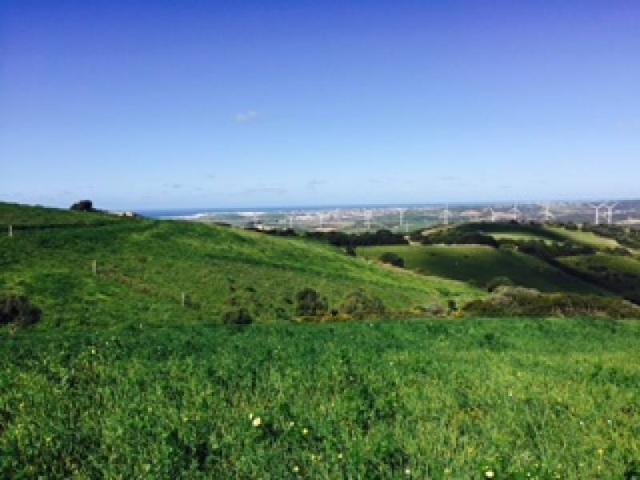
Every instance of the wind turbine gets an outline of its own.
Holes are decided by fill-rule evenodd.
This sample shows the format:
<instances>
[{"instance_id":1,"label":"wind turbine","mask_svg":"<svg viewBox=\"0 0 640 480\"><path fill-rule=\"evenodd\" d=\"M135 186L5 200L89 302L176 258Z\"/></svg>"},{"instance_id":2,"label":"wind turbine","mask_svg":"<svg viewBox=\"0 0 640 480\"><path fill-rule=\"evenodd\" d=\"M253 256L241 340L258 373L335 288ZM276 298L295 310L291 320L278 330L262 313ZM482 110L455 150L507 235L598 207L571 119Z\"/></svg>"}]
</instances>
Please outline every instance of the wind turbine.
<instances>
[{"instance_id":1,"label":"wind turbine","mask_svg":"<svg viewBox=\"0 0 640 480\"><path fill-rule=\"evenodd\" d=\"M512 212L513 216L512 219L517 222L519 217L520 211L518 208L517 204L513 204L515 205L508 211Z\"/></svg>"},{"instance_id":2,"label":"wind turbine","mask_svg":"<svg viewBox=\"0 0 640 480\"><path fill-rule=\"evenodd\" d=\"M542 213L545 222L549 222L555 217L553 213L552 213L550 209L550 205L548 203L542 206L544 209Z\"/></svg>"},{"instance_id":3,"label":"wind turbine","mask_svg":"<svg viewBox=\"0 0 640 480\"><path fill-rule=\"evenodd\" d=\"M448 225L449 223L450 211L447 204L441 215L443 219L443 223L444 225Z\"/></svg>"},{"instance_id":4,"label":"wind turbine","mask_svg":"<svg viewBox=\"0 0 640 480\"><path fill-rule=\"evenodd\" d=\"M595 209L595 220L594 224L597 225L599 225L600 211L601 208L605 208L606 206L607 205L603 203L598 205L592 204L590 204L590 207Z\"/></svg>"},{"instance_id":5,"label":"wind turbine","mask_svg":"<svg viewBox=\"0 0 640 480\"><path fill-rule=\"evenodd\" d=\"M605 207L607 210L607 221L610 226L613 222L613 217L614 209L618 204L619 203L614 203L612 204L606 205Z\"/></svg>"},{"instance_id":6,"label":"wind turbine","mask_svg":"<svg viewBox=\"0 0 640 480\"><path fill-rule=\"evenodd\" d=\"M490 208L488 209L490 213L490 219L491 223L495 223L496 219L496 215L497 216L495 211L492 207L488 207Z\"/></svg>"},{"instance_id":7,"label":"wind turbine","mask_svg":"<svg viewBox=\"0 0 640 480\"><path fill-rule=\"evenodd\" d=\"M370 231L371 227L372 211L370 210L365 210L364 213L365 226L367 231Z\"/></svg>"}]
</instances>

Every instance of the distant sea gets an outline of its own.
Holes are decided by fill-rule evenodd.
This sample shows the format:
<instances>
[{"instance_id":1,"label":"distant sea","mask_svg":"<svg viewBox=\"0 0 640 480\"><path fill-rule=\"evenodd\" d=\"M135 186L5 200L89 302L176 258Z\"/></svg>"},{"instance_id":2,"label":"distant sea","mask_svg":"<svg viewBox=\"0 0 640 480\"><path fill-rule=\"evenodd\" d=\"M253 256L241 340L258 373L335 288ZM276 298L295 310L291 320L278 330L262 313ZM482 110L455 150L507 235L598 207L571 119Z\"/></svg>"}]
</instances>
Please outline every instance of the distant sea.
<instances>
[{"instance_id":1,"label":"distant sea","mask_svg":"<svg viewBox=\"0 0 640 480\"><path fill-rule=\"evenodd\" d=\"M206 216L231 214L246 215L271 213L272 214L281 214L295 212L299 213L312 212L320 212L334 210L361 209L381 209L404 208L408 209L417 208L442 208L446 203L433 203L417 204L372 204L346 205L290 206L271 207L217 208L150 209L146 210L137 210L137 212L144 216L157 219L195 219ZM456 203L452 202L447 205L452 206L484 206L489 204L487 203L460 202Z\"/></svg>"}]
</instances>

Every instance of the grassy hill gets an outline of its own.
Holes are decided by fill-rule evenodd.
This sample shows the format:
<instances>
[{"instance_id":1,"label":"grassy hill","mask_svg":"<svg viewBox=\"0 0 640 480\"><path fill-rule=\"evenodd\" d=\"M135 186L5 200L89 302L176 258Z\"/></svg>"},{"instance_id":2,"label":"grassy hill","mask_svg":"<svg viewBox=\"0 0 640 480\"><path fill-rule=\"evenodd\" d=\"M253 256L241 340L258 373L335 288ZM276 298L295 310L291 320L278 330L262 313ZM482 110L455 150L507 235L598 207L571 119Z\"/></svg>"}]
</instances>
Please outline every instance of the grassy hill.
<instances>
[{"instance_id":1,"label":"grassy hill","mask_svg":"<svg viewBox=\"0 0 640 480\"><path fill-rule=\"evenodd\" d=\"M597 249L608 249L620 247L620 245L616 240L598 235L592 232L575 230L569 230L565 228L553 226L545 226L545 229L554 233L566 240L582 244L593 247Z\"/></svg>"},{"instance_id":2,"label":"grassy hill","mask_svg":"<svg viewBox=\"0 0 640 480\"><path fill-rule=\"evenodd\" d=\"M349 257L337 249L309 240L277 238L237 229L183 222L121 219L113 216L62 211L4 204L0 209L0 228L4 230L7 224L21 225L13 238L0 237L0 291L24 293L43 309L45 323L56 325L106 325L124 322L149 322L157 324L206 321L217 322L223 313L238 306L248 307L254 317L262 321L286 320L293 318L295 293L306 287L314 288L327 297L331 307L339 305L350 292L361 289L381 299L392 313L408 312L413 306L436 303L445 304L449 297L461 302L483 294L472 286L439 278L426 278L406 272L391 271L357 258ZM92 263L96 259L97 275L92 275ZM186 307L182 306L182 292L186 292Z\"/></svg>"},{"instance_id":3,"label":"grassy hill","mask_svg":"<svg viewBox=\"0 0 640 480\"><path fill-rule=\"evenodd\" d=\"M556 225L537 224L501 222L494 223L487 222L469 223L451 227L461 232L476 233L480 232L498 239L509 239L522 241L537 240L548 242L569 242L577 244L584 245L598 249L610 249L620 247L620 244L614 239L605 237L589 231L573 230Z\"/></svg>"},{"instance_id":4,"label":"grassy hill","mask_svg":"<svg viewBox=\"0 0 640 480\"><path fill-rule=\"evenodd\" d=\"M630 299L640 303L640 261L637 257L617 255L604 253L598 253L594 255L581 255L562 258L561 261L565 264L576 270L596 279L602 284Z\"/></svg>"},{"instance_id":5,"label":"grassy hill","mask_svg":"<svg viewBox=\"0 0 640 480\"><path fill-rule=\"evenodd\" d=\"M456 245L452 246L437 245L433 246L387 246L358 248L358 254L371 259L376 259L386 252L394 252L404 259L406 267L419 273L463 281L480 288L484 288L490 280L500 276L507 276L517 285L536 289L545 292L602 293L601 289L561 271L534 257L513 251L497 249L485 246L473 245Z\"/></svg>"},{"instance_id":6,"label":"grassy hill","mask_svg":"<svg viewBox=\"0 0 640 480\"><path fill-rule=\"evenodd\" d=\"M492 472L494 478L632 478L640 473L640 404L638 400L640 323L630 321L579 319L564 320L488 319L361 321L315 325L292 324L295 293L308 286L319 290L334 306L359 287L385 302L393 319L414 306L484 297L484 282L500 274L542 290L587 291L591 288L529 255L477 246L364 248L360 251L375 258L378 251L396 250L415 268L428 268L433 277L379 265L316 241L275 237L236 229L183 222L161 222L0 204L0 228L18 224L14 237L0 236L0 292L24 293L44 311L44 321L35 329L0 330L0 478L363 478L481 478ZM222 312L246 305L260 322L247 327L218 325Z\"/></svg>"}]
</instances>

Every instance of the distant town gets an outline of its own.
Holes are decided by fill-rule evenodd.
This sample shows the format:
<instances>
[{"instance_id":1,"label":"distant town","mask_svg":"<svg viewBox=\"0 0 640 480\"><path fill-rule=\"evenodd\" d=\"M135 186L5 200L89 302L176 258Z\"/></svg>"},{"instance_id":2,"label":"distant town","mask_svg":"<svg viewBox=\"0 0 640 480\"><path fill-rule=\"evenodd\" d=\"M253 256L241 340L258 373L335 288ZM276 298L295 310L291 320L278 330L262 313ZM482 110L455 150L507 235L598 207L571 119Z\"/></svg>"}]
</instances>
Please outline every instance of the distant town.
<instances>
[{"instance_id":1,"label":"distant town","mask_svg":"<svg viewBox=\"0 0 640 480\"><path fill-rule=\"evenodd\" d=\"M396 232L407 232L436 225L478 222L528 222L592 224L596 225L611 224L640 228L640 200L601 201L574 201L531 203L505 203L493 204L470 203L466 204L358 206L298 208L242 209L226 210L156 211L143 212L144 215L156 218L168 218L220 224L262 230L288 229L323 232L335 231L360 232L386 229Z\"/></svg>"}]
</instances>

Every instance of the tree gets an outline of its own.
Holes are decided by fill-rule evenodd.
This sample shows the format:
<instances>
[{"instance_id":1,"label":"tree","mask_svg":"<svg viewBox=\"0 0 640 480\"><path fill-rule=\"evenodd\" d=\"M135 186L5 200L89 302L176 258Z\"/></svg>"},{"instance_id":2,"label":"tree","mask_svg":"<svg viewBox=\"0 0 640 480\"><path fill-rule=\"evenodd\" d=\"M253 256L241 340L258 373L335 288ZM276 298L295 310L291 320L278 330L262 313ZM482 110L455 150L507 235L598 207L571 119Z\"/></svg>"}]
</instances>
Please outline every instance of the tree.
<instances>
[{"instance_id":1,"label":"tree","mask_svg":"<svg viewBox=\"0 0 640 480\"><path fill-rule=\"evenodd\" d=\"M328 302L325 297L321 297L318 292L311 288L305 288L297 293L296 298L296 311L298 316L318 316L326 313L328 309Z\"/></svg>"},{"instance_id":2,"label":"tree","mask_svg":"<svg viewBox=\"0 0 640 480\"><path fill-rule=\"evenodd\" d=\"M73 204L70 208L71 210L76 211L90 212L94 212L93 204L91 200L82 200Z\"/></svg>"},{"instance_id":3,"label":"tree","mask_svg":"<svg viewBox=\"0 0 640 480\"><path fill-rule=\"evenodd\" d=\"M383 262L400 268L404 268L405 264L404 263L404 259L397 254L393 252L385 252L378 258Z\"/></svg>"}]
</instances>

